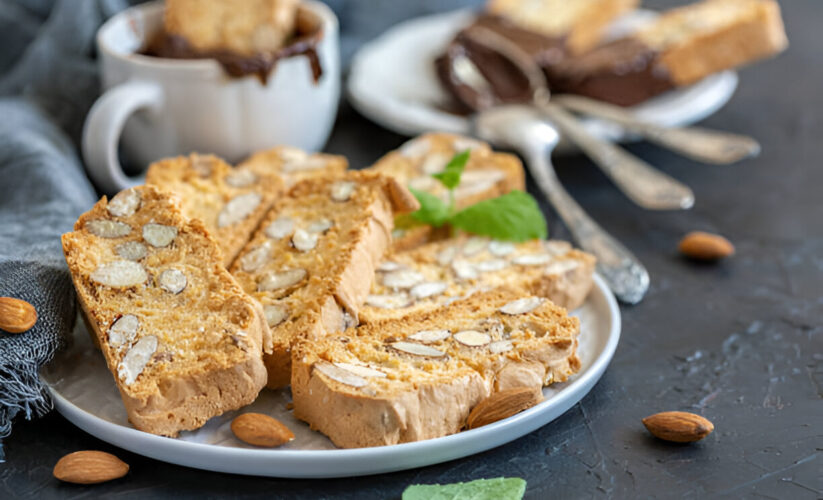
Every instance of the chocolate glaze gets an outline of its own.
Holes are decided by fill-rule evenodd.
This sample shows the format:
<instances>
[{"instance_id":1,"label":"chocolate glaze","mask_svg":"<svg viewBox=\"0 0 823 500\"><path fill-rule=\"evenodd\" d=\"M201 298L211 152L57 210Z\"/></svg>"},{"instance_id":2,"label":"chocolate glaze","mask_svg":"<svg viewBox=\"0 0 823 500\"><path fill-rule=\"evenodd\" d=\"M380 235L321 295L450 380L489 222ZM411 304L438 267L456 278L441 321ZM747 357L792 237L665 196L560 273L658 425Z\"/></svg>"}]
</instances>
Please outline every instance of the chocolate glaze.
<instances>
[{"instance_id":1,"label":"chocolate glaze","mask_svg":"<svg viewBox=\"0 0 823 500\"><path fill-rule=\"evenodd\" d=\"M500 104L525 102L530 100L532 93L527 78L510 60L485 46L474 41L469 30L464 30L447 49L446 53L435 61L436 70L440 78L457 98L457 111L464 113ZM454 70L454 63L464 57L469 58L490 85L489 92L481 91L463 82Z\"/></svg>"},{"instance_id":2,"label":"chocolate glaze","mask_svg":"<svg viewBox=\"0 0 823 500\"><path fill-rule=\"evenodd\" d=\"M638 40L630 37L605 44L577 57L568 59L559 63L551 68L551 80L554 91L558 93L570 93L582 95L622 106L632 106L675 87L664 67L657 64L659 53L648 47Z\"/></svg>"},{"instance_id":3,"label":"chocolate glaze","mask_svg":"<svg viewBox=\"0 0 823 500\"><path fill-rule=\"evenodd\" d=\"M256 75L264 85L279 60L304 54L310 63L315 84L322 75L322 69L316 49L319 43L323 38L323 31L319 23L298 22L296 32L289 42L280 49L274 52L245 55L223 50L205 51L200 51L192 47L185 38L167 33L162 29L149 39L148 43L139 53L143 55L175 59L214 59L218 61L229 75L237 78L249 75Z\"/></svg>"},{"instance_id":4,"label":"chocolate glaze","mask_svg":"<svg viewBox=\"0 0 823 500\"><path fill-rule=\"evenodd\" d=\"M505 37L534 58L546 75L552 93L573 93L624 106L633 105L673 88L673 84L665 70L657 64L658 54L636 39L626 38L606 44L582 55L573 56L566 50L564 38L554 38L520 28L502 17L480 14L472 24L457 34L441 57L435 62L438 75L443 85L462 103L457 109L468 113L469 107L491 98L480 96L456 77L451 65L458 56L467 56L491 84L496 95L493 99L495 103L525 102L529 100L531 94L524 91L520 72L512 70L512 64L476 43L472 43L471 30L476 26L481 26Z\"/></svg>"}]
</instances>

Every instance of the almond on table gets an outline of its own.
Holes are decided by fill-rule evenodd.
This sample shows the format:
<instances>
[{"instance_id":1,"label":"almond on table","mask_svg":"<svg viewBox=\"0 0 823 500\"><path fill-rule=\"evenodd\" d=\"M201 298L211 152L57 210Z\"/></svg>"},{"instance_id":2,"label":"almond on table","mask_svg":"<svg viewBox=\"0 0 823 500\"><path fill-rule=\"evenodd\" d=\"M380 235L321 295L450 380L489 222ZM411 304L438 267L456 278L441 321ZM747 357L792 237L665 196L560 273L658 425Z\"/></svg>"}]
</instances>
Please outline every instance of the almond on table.
<instances>
[{"instance_id":1,"label":"almond on table","mask_svg":"<svg viewBox=\"0 0 823 500\"><path fill-rule=\"evenodd\" d=\"M295 416L331 438L336 445L344 448L388 445L433 438L455 433L463 428L473 408L495 393L524 387L538 392L543 385L564 381L581 368L576 352L579 321L548 300L509 290L481 293L438 310L411 314L400 319L377 322L311 341L298 341L293 350L292 390ZM513 398L519 409L527 405L519 398Z\"/></svg>"},{"instance_id":2,"label":"almond on table","mask_svg":"<svg viewBox=\"0 0 823 500\"><path fill-rule=\"evenodd\" d=\"M291 345L299 338L319 339L331 332L341 331L357 322L357 317L374 278L374 270L391 242L390 236L395 215L415 210L420 206L408 191L393 179L371 172L352 171L329 179L307 179L296 184L287 195L277 201L232 266L231 271L246 292L261 303L274 340L274 351L265 357L269 378L268 387L281 387L289 384L291 361Z\"/></svg>"},{"instance_id":3,"label":"almond on table","mask_svg":"<svg viewBox=\"0 0 823 500\"><path fill-rule=\"evenodd\" d=\"M12 333L22 333L27 331L33 327L37 320L37 313L34 307L29 303L23 300L10 297L0 297L0 330Z\"/></svg>"},{"instance_id":4,"label":"almond on table","mask_svg":"<svg viewBox=\"0 0 823 500\"><path fill-rule=\"evenodd\" d=\"M210 418L251 403L265 384L266 374L261 353L271 340L261 307L245 293L224 267L218 245L199 220L185 218L172 196L149 185L122 191L109 201L105 197L77 220L74 231L62 235L63 249L80 304L121 394L130 422L141 431L175 437L180 431L199 428Z\"/></svg>"}]
</instances>

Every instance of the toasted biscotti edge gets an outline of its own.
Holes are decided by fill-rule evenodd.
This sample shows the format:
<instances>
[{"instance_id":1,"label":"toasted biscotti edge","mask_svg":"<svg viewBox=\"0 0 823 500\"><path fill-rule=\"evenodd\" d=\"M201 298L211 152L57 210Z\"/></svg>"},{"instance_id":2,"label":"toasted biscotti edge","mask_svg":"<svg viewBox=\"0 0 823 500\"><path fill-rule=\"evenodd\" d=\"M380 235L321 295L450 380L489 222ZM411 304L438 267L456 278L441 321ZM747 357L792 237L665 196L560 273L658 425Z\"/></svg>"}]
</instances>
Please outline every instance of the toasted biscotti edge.
<instances>
[{"instance_id":1,"label":"toasted biscotti edge","mask_svg":"<svg viewBox=\"0 0 823 500\"><path fill-rule=\"evenodd\" d=\"M571 271L557 275L545 275L525 286L526 290L534 295L547 298L556 304L570 311L576 309L582 305L592 288L596 258L592 255L574 248L568 255L577 261L580 265Z\"/></svg>"},{"instance_id":2,"label":"toasted biscotti edge","mask_svg":"<svg viewBox=\"0 0 823 500\"><path fill-rule=\"evenodd\" d=\"M145 398L129 396L123 389L114 374L115 382L121 395L130 422L138 429L155 434L174 437L181 431L195 429L203 425L210 417L241 407L254 401L261 389L265 386L266 374L261 356L250 353L244 362L224 369L172 380L164 389L163 395L153 394ZM184 224L184 230L202 237L212 246L215 260L212 264L214 272L219 274L221 279L243 296L242 289L225 269L219 259L221 255L220 248L199 220L187 220ZM106 334L89 309L89 297L82 293L83 287L78 273L70 272L83 319L93 339L98 346ZM259 305L249 299L248 306L255 312L250 327L246 329L247 337L259 353L266 341L270 341L269 332ZM80 230L88 219L98 216L106 208L108 201L104 195L90 210L79 217L74 227L75 231ZM61 240L68 268L72 271L74 232L62 234ZM153 196L165 196L170 200L171 208L182 218L179 208L168 195L150 185L137 188ZM117 374L117 362L110 357L107 349L100 350L111 373ZM204 387L220 388L216 392L210 390L206 398L201 397Z\"/></svg>"},{"instance_id":3,"label":"toasted biscotti edge","mask_svg":"<svg viewBox=\"0 0 823 500\"><path fill-rule=\"evenodd\" d=\"M598 2L592 2L588 9L574 22L566 40L566 45L572 54L580 54L594 47L602 41L604 33L609 25L621 15L633 10L640 4L640 0L602 0Z\"/></svg>"},{"instance_id":4,"label":"toasted biscotti edge","mask_svg":"<svg viewBox=\"0 0 823 500\"><path fill-rule=\"evenodd\" d=\"M328 436L337 447L346 448L374 447L423 440L456 433L465 425L465 417L488 393L485 383L479 374L467 371L462 375L435 385L427 384L421 387L419 393L409 392L402 393L393 399L376 398L365 395L354 396L337 391L327 381L312 375L312 366L295 360L291 383L295 417L310 423L311 428Z\"/></svg>"},{"instance_id":5,"label":"toasted biscotti edge","mask_svg":"<svg viewBox=\"0 0 823 500\"><path fill-rule=\"evenodd\" d=\"M567 16L568 24L563 32L556 31L559 27L545 24L545 18L551 19L552 8L564 8L549 1L539 8L538 14L533 10L523 9L526 3L521 0L487 0L486 9L489 13L505 17L516 24L525 29L551 37L564 38L567 49L574 54L578 54L590 49L600 42L607 26L619 16L637 7L639 0L592 0L576 1L581 6L576 9L575 16ZM532 6L540 2L530 2Z\"/></svg>"},{"instance_id":6,"label":"toasted biscotti edge","mask_svg":"<svg viewBox=\"0 0 823 500\"><path fill-rule=\"evenodd\" d=\"M293 324L288 325L293 331L292 337L321 338L328 332L340 330L346 322L344 311L356 320L359 309L369 292L376 267L389 247L395 214L413 211L419 209L419 204L410 192L393 178L373 172L351 171L335 177L330 180L354 179L360 182L369 182L378 187L380 194L369 206L364 208L371 216L345 254L339 257L348 263L337 276L323 278L328 288L313 299L315 307ZM272 352L265 353L264 360L268 373L268 388L277 388L288 385L291 375L291 339L287 342L275 336ZM306 179L297 183L289 193L288 197L299 197L302 192L314 192L315 186L329 181L321 179ZM276 204L265 218L258 231L241 254L252 249L259 235L277 215L280 205ZM231 271L237 271L236 264ZM283 324L275 328L284 328Z\"/></svg>"},{"instance_id":7,"label":"toasted biscotti edge","mask_svg":"<svg viewBox=\"0 0 823 500\"><path fill-rule=\"evenodd\" d=\"M433 384L421 384L418 391L405 391L390 397L349 390L342 384L314 374L314 356L310 354L313 346L306 342L299 342L293 351L292 391L295 417L308 422L312 428L326 434L338 446L348 448L388 445L438 437L455 433L462 429L472 408L493 392L514 388L527 387L538 388L556 382L562 382L580 369L581 363L576 353L579 322L577 318L565 316L565 310L545 301L545 308L554 314L565 317L569 336L547 346L523 351L521 358L490 367L487 373L462 371L457 375ZM519 291L502 289L493 292L483 293L453 304L446 309L410 315L404 318L370 325L370 330L383 330L390 332L422 320L452 315L471 314L487 301L497 306L522 295ZM355 329L343 335L363 335Z\"/></svg>"},{"instance_id":8,"label":"toasted biscotti edge","mask_svg":"<svg viewBox=\"0 0 823 500\"><path fill-rule=\"evenodd\" d=\"M724 29L703 35L696 35L686 42L667 49L660 55L660 64L665 67L673 82L679 86L688 85L716 72L740 66L756 60L771 56L785 49L788 45L779 5L776 1L761 0L752 3L750 16Z\"/></svg>"}]
</instances>

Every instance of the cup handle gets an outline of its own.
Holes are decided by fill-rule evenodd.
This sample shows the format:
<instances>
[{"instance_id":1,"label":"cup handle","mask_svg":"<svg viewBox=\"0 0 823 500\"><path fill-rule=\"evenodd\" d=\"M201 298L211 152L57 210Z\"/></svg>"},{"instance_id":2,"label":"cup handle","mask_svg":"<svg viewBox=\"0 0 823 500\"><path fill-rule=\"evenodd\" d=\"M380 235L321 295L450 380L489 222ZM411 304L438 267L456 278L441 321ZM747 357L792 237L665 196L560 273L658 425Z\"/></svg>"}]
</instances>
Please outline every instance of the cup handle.
<instances>
[{"instance_id":1,"label":"cup handle","mask_svg":"<svg viewBox=\"0 0 823 500\"><path fill-rule=\"evenodd\" d=\"M118 142L127 119L136 111L145 108L154 111L159 111L163 105L164 97L161 87L154 83L142 81L131 81L116 86L106 91L93 105L84 124L82 143L82 150L88 173L97 187L107 194L111 194L134 185L139 182L126 176L118 159Z\"/></svg>"}]
</instances>

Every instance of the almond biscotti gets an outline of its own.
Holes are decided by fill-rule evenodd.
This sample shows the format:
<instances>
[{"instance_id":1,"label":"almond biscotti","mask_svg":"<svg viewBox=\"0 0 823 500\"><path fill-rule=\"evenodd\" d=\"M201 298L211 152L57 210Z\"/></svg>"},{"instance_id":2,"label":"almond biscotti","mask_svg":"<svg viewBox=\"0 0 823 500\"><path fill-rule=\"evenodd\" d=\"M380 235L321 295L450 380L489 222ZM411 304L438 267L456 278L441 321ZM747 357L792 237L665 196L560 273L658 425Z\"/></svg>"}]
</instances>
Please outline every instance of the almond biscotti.
<instances>
[{"instance_id":1,"label":"almond biscotti","mask_svg":"<svg viewBox=\"0 0 823 500\"><path fill-rule=\"evenodd\" d=\"M472 408L494 392L521 387L537 388L566 379L581 368L576 352L579 321L548 300L506 290L474 295L443 309L410 315L401 319L370 324L316 341L297 343L293 355L292 391L295 416L329 437L339 447L350 448L387 445L434 438L455 433L462 429Z\"/></svg>"},{"instance_id":2,"label":"almond biscotti","mask_svg":"<svg viewBox=\"0 0 823 500\"><path fill-rule=\"evenodd\" d=\"M138 429L159 435L176 436L180 430L196 429L212 417L251 403L265 384L266 372L261 358L264 342L270 339L260 306L247 296L222 265L222 257L217 245L200 221L186 219L168 194L149 186L124 190L109 201L104 198L77 220L75 231L62 235L63 249L80 304L121 394L130 422Z\"/></svg>"},{"instance_id":3,"label":"almond biscotti","mask_svg":"<svg viewBox=\"0 0 823 500\"><path fill-rule=\"evenodd\" d=\"M525 190L525 175L520 160L514 155L494 152L487 143L459 135L444 133L429 133L408 141L397 150L384 155L370 169L392 177L405 186L437 195L446 200L449 192L431 175L442 171L455 154L468 150L471 152L460 182L454 193L457 208L462 208L483 200L499 196L515 189ZM447 231L436 231L428 226L396 231L394 249L400 251L413 248L428 241L449 236Z\"/></svg>"},{"instance_id":4,"label":"almond biscotti","mask_svg":"<svg viewBox=\"0 0 823 500\"><path fill-rule=\"evenodd\" d=\"M282 178L287 188L302 180L313 178L327 178L340 175L348 168L348 160L343 156L320 153L310 153L291 146L279 146L274 148L255 153L240 164L238 168L247 169L262 175L269 174L276 174Z\"/></svg>"},{"instance_id":5,"label":"almond biscotti","mask_svg":"<svg viewBox=\"0 0 823 500\"><path fill-rule=\"evenodd\" d=\"M202 52L228 52L247 56L275 51L280 48L294 34L298 4L298 0L166 0L164 24L167 33L184 38L191 47Z\"/></svg>"},{"instance_id":6,"label":"almond biscotti","mask_svg":"<svg viewBox=\"0 0 823 500\"><path fill-rule=\"evenodd\" d=\"M150 165L146 177L146 183L168 191L173 194L180 205L184 216L201 220L218 243L223 253L223 263L228 267L256 228L274 201L283 191L283 183L277 175L270 172L259 172L244 168L233 168L218 157L211 155L190 154L192 155L163 159Z\"/></svg>"},{"instance_id":7,"label":"almond biscotti","mask_svg":"<svg viewBox=\"0 0 823 500\"><path fill-rule=\"evenodd\" d=\"M245 247L231 269L243 289L263 305L267 321L272 330L274 346L272 354L264 357L269 375L268 385L273 388L289 385L291 344L298 338L320 339L329 332L341 331L354 323L374 278L374 270L390 244L394 215L415 210L420 206L407 190L391 178L374 173L352 171L333 179L310 179L297 183L286 196L277 201L250 242Z\"/></svg>"},{"instance_id":8,"label":"almond biscotti","mask_svg":"<svg viewBox=\"0 0 823 500\"><path fill-rule=\"evenodd\" d=\"M578 94L626 106L635 104L670 89L691 84L713 73L736 67L777 54L788 46L778 2L772 0L706 0L669 11L631 35L600 46L578 57L565 60L552 67L548 72L553 91Z\"/></svg>"},{"instance_id":9,"label":"almond biscotti","mask_svg":"<svg viewBox=\"0 0 823 500\"><path fill-rule=\"evenodd\" d=\"M580 53L590 49L599 43L607 26L619 16L637 7L639 0L489 0L486 5L486 12L502 17L518 26L554 40L562 40L565 48L574 53Z\"/></svg>"},{"instance_id":10,"label":"almond biscotti","mask_svg":"<svg viewBox=\"0 0 823 500\"><path fill-rule=\"evenodd\" d=\"M372 323L383 320L400 318L408 314L440 308L478 292L503 287L518 289L536 296L547 298L562 307L571 310L580 306L592 287L595 258L589 254L572 248L568 242L556 240L519 243L502 242L482 237L463 237L431 243L410 251L397 253L386 258L378 267L377 276L359 316L361 323Z\"/></svg>"}]
</instances>

